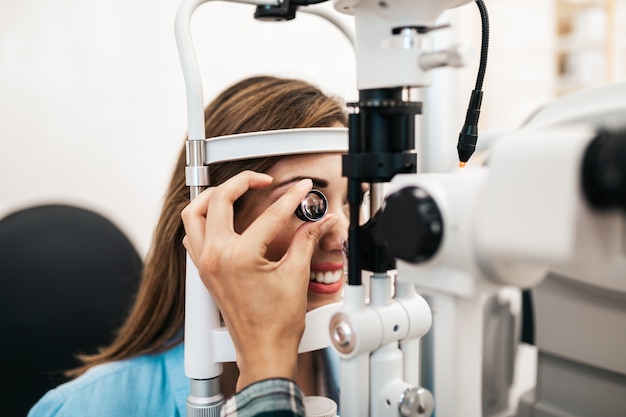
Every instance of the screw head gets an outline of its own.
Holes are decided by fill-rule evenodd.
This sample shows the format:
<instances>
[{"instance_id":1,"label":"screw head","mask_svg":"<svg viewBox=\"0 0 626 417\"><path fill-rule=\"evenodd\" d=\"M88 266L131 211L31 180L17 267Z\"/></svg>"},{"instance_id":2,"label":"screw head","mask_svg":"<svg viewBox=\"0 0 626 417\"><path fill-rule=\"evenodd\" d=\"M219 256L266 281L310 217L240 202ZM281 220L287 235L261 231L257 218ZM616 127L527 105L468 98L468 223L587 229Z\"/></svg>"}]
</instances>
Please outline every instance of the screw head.
<instances>
[{"instance_id":1,"label":"screw head","mask_svg":"<svg viewBox=\"0 0 626 417\"><path fill-rule=\"evenodd\" d=\"M356 345L356 335L348 317L342 313L337 313L332 318L330 324L330 334L333 345L340 353L347 354L351 353L354 349Z\"/></svg>"},{"instance_id":2,"label":"screw head","mask_svg":"<svg viewBox=\"0 0 626 417\"><path fill-rule=\"evenodd\" d=\"M426 389L419 387L414 387L406 390L402 393L399 399L399 414L404 417L428 417L431 415L434 408L434 400L432 394Z\"/></svg>"}]
</instances>

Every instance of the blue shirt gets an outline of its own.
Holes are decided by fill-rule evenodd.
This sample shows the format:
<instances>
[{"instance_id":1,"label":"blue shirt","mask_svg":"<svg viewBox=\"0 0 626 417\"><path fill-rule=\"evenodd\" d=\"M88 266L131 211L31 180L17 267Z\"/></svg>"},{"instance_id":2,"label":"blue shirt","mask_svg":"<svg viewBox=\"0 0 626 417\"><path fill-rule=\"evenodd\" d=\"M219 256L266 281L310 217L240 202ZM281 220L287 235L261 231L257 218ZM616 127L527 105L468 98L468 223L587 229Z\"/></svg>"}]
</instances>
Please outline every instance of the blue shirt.
<instances>
[{"instance_id":1,"label":"blue shirt","mask_svg":"<svg viewBox=\"0 0 626 417\"><path fill-rule=\"evenodd\" d=\"M161 354L143 355L132 359L99 365L92 368L80 377L47 392L30 410L28 417L124 417L133 416L186 417L186 404L190 389L190 382L184 371L184 344L179 345ZM328 395L338 402L337 384L337 358L331 348L322 351L325 371L324 383L329 391Z\"/></svg>"},{"instance_id":2,"label":"blue shirt","mask_svg":"<svg viewBox=\"0 0 626 417\"><path fill-rule=\"evenodd\" d=\"M186 403L190 388L190 383L184 372L184 358L183 343L161 354L140 356L132 359L100 365L92 368L80 377L47 392L30 410L28 417L103 417L156 416L186 417Z\"/></svg>"}]
</instances>

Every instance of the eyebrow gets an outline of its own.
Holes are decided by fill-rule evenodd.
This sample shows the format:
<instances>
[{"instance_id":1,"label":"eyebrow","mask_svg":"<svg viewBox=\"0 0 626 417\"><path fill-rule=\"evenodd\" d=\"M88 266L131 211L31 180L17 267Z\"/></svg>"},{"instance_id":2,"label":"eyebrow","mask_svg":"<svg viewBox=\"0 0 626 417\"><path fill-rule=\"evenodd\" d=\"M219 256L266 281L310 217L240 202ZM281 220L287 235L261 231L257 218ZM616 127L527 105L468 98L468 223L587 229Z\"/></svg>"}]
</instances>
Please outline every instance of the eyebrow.
<instances>
[{"instance_id":1,"label":"eyebrow","mask_svg":"<svg viewBox=\"0 0 626 417\"><path fill-rule=\"evenodd\" d=\"M311 177L307 176L296 176L280 182L274 185L272 189L277 189L286 185L297 182L304 179L311 179L314 186L320 188L324 188L328 186L328 181L320 178Z\"/></svg>"}]
</instances>

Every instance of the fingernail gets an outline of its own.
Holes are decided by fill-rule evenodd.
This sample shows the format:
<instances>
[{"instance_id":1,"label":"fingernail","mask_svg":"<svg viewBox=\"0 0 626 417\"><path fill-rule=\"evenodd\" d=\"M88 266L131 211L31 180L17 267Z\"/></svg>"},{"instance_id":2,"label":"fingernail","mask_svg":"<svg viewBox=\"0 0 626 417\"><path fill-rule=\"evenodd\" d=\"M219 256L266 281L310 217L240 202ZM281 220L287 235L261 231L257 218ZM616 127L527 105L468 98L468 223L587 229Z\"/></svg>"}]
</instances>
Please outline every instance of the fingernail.
<instances>
[{"instance_id":1,"label":"fingernail","mask_svg":"<svg viewBox=\"0 0 626 417\"><path fill-rule=\"evenodd\" d=\"M311 188L313 184L312 180L310 179L303 179L298 182L298 186L302 186L304 188L306 183L306 187Z\"/></svg>"}]
</instances>

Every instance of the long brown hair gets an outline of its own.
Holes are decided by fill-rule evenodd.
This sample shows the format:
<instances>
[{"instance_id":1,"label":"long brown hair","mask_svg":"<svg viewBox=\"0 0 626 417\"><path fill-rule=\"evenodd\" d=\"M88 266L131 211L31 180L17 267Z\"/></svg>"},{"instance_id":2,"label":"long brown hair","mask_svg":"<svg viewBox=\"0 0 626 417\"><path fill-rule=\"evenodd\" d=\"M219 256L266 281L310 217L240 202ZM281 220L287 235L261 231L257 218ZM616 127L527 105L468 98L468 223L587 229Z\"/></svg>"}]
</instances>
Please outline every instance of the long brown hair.
<instances>
[{"instance_id":1,"label":"long brown hair","mask_svg":"<svg viewBox=\"0 0 626 417\"><path fill-rule=\"evenodd\" d=\"M182 342L183 334L185 295L185 250L181 243L185 233L180 214L189 201L189 190L185 183L184 169L186 161L185 148L183 144L165 197L163 206L144 265L141 282L132 310L111 345L100 349L97 354L80 356L83 365L66 373L68 377L77 377L93 366L107 362L130 358L141 354L161 352ZM316 87L304 81L266 76L258 76L245 79L231 86L214 99L205 109L205 129L207 138L231 134L280 129L316 127L328 127L347 124L347 117L341 100L325 94ZM272 157L220 163L209 166L211 186L218 185L243 170L267 171L280 157Z\"/></svg>"}]
</instances>

